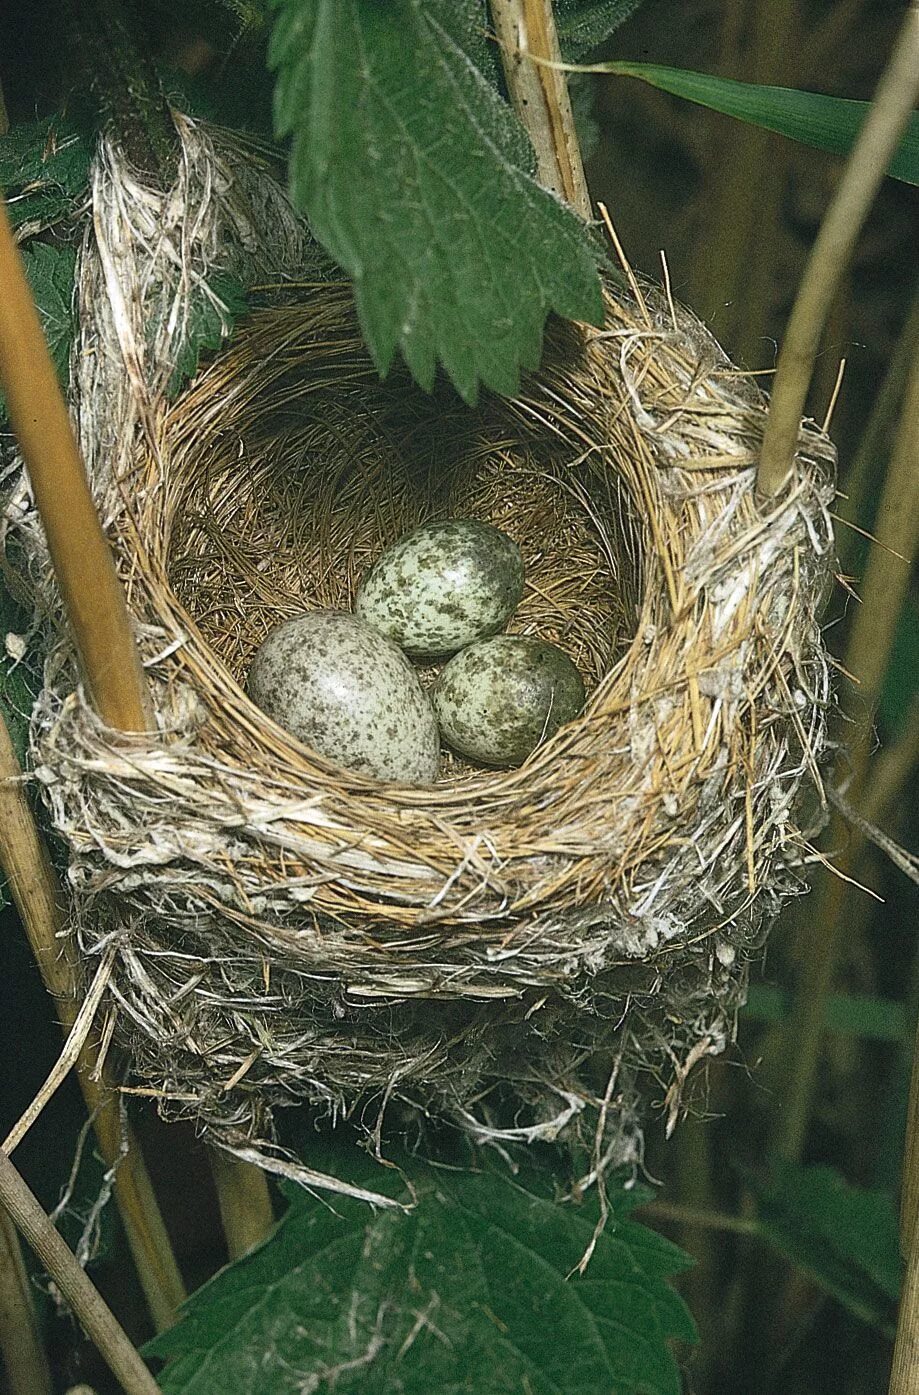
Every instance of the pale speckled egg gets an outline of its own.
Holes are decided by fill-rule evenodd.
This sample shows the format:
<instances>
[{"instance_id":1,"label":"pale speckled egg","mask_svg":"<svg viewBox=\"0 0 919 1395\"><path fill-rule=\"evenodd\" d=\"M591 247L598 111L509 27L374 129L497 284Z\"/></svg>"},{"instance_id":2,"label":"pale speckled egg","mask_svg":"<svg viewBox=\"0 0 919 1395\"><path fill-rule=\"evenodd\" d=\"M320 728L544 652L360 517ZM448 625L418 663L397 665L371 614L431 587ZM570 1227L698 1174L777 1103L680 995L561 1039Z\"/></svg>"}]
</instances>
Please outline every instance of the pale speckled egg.
<instances>
[{"instance_id":1,"label":"pale speckled egg","mask_svg":"<svg viewBox=\"0 0 919 1395\"><path fill-rule=\"evenodd\" d=\"M246 691L268 716L312 749L347 768L384 780L415 784L431 784L437 777L439 765L439 735L432 707L412 666L395 644L361 620L349 614L328 610L307 613L282 623L267 636L253 656Z\"/></svg>"},{"instance_id":2,"label":"pale speckled egg","mask_svg":"<svg viewBox=\"0 0 919 1395\"><path fill-rule=\"evenodd\" d=\"M500 635L471 645L452 658L441 673L433 690L434 706L444 739L459 753L489 766L519 765L540 743L581 712L585 699L585 686L576 666L557 646L529 636Z\"/></svg>"},{"instance_id":3,"label":"pale speckled egg","mask_svg":"<svg viewBox=\"0 0 919 1395\"><path fill-rule=\"evenodd\" d=\"M354 605L357 614L413 655L444 656L500 630L514 610L523 591L524 567L519 547L510 537L486 522L457 519L423 525L399 540L378 559L362 583Z\"/></svg>"}]
</instances>

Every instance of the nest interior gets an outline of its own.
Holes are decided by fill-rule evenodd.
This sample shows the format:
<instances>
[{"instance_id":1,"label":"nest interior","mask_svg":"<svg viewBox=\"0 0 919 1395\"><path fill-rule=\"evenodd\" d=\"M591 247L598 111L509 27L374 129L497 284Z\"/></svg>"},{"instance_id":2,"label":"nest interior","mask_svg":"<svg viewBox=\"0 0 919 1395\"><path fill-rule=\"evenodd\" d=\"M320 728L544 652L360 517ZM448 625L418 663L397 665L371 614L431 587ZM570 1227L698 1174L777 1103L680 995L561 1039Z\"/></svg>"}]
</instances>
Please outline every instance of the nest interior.
<instances>
[{"instance_id":1,"label":"nest interior","mask_svg":"<svg viewBox=\"0 0 919 1395\"><path fill-rule=\"evenodd\" d=\"M269 297L175 402L163 388L173 361L164 342L158 387L136 367L153 285L161 314L184 294L169 246L144 263L150 232L121 225L135 214L113 151L97 176L95 230L83 250L77 413L140 637L157 710L157 740L120 738L100 727L77 683L65 629L52 646L33 727L33 758L54 825L69 845L75 928L88 968L104 961L116 1031L165 1109L194 1116L226 1144L271 1154L272 1109L303 1097L334 1113L395 1096L457 1121L476 1137L524 1142L586 1128L603 1162L633 1159L640 1142L638 1099L651 1081L673 1119L689 1066L729 1041L749 962L782 898L802 889L806 795L818 795L830 684L818 621L831 567L832 445L815 427L803 428L793 482L765 507L753 482L766 402L693 317L653 287L609 288L602 330L549 322L544 360L515 397L464 408L446 386L426 396L398 372L382 384L362 345L350 287L331 278ZM529 584L512 626L558 641L589 679L588 707L517 770L496 773L448 762L436 787L384 786L333 766L265 719L241 688L251 650L276 621L307 606L350 606L357 578L384 546L422 518L460 515L491 519L522 544ZM25 484L6 506L7 527L41 573L44 553ZM112 260L133 244L128 303L111 301ZM187 126L188 163L220 160L215 139ZM97 442L123 444L114 466Z\"/></svg>"}]
</instances>

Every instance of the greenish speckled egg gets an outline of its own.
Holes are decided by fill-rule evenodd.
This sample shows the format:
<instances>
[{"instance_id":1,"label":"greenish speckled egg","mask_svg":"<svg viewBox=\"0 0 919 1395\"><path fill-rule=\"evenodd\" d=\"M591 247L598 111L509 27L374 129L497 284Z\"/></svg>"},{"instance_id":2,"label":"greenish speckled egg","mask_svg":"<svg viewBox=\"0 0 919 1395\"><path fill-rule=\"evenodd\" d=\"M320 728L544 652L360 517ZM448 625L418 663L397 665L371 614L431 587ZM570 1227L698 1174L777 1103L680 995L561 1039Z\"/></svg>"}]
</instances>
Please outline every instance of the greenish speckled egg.
<instances>
[{"instance_id":1,"label":"greenish speckled egg","mask_svg":"<svg viewBox=\"0 0 919 1395\"><path fill-rule=\"evenodd\" d=\"M311 748L343 766L381 780L418 784L432 783L437 777L439 765L439 736L432 707L411 664L395 644L355 616L335 611L316 611L283 622L268 635L254 655L248 676L247 693L271 718Z\"/></svg>"},{"instance_id":2,"label":"greenish speckled egg","mask_svg":"<svg viewBox=\"0 0 919 1395\"><path fill-rule=\"evenodd\" d=\"M585 699L584 681L572 661L555 645L527 636L501 635L473 644L461 651L445 666L433 690L433 702L443 737L459 753L489 766L519 765L540 743L581 712Z\"/></svg>"},{"instance_id":3,"label":"greenish speckled egg","mask_svg":"<svg viewBox=\"0 0 919 1395\"><path fill-rule=\"evenodd\" d=\"M502 628L520 600L524 579L523 559L516 543L493 525L477 521L459 519L423 525L399 540L380 557L363 581L354 605L357 614L413 655L440 656L449 654Z\"/></svg>"}]
</instances>

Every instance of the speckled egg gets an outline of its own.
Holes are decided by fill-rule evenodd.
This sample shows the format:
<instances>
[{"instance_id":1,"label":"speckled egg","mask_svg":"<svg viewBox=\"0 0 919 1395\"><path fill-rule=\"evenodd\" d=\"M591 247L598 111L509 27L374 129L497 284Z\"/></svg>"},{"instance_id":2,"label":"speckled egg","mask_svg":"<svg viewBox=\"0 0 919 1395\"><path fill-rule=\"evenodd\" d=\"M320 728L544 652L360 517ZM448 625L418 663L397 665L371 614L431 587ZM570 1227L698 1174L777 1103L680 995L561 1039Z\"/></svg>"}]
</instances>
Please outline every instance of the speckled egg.
<instances>
[{"instance_id":1,"label":"speckled egg","mask_svg":"<svg viewBox=\"0 0 919 1395\"><path fill-rule=\"evenodd\" d=\"M458 753L490 766L519 765L539 744L580 713L585 701L585 685L576 667L558 647L532 637L501 635L473 644L456 655L444 668L433 690L433 702L443 736Z\"/></svg>"},{"instance_id":2,"label":"speckled egg","mask_svg":"<svg viewBox=\"0 0 919 1395\"><path fill-rule=\"evenodd\" d=\"M458 519L422 525L389 548L376 562L361 585L355 604L356 613L413 655L444 656L498 631L512 614L522 595L524 576L523 560L518 545L499 529L479 521Z\"/></svg>"},{"instance_id":3,"label":"speckled egg","mask_svg":"<svg viewBox=\"0 0 919 1395\"><path fill-rule=\"evenodd\" d=\"M247 684L248 694L271 718L311 748L343 766L383 780L417 784L432 783L437 777L439 761L439 736L432 707L410 662L390 640L355 616L333 611L316 611L283 622L267 636L253 657Z\"/></svg>"}]
</instances>

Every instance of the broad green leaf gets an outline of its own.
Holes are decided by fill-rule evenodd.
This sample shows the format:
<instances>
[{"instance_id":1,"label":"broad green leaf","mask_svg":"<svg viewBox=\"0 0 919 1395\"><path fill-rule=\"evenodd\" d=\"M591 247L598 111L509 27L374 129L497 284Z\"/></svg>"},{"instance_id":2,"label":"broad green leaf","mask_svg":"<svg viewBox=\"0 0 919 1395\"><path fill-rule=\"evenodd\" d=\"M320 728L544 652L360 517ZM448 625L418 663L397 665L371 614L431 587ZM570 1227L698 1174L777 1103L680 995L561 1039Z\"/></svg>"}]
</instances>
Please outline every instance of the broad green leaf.
<instances>
[{"instance_id":1,"label":"broad green leaf","mask_svg":"<svg viewBox=\"0 0 919 1395\"><path fill-rule=\"evenodd\" d=\"M555 0L555 11L561 49L564 57L576 61L610 37L627 18L638 9L643 0Z\"/></svg>"},{"instance_id":2,"label":"broad green leaf","mask_svg":"<svg viewBox=\"0 0 919 1395\"><path fill-rule=\"evenodd\" d=\"M781 1161L774 1166L768 1184L752 1182L759 1204L759 1225L767 1241L802 1268L855 1315L891 1333L899 1290L901 1267L896 1213L890 1195L849 1186L834 1169L820 1166L803 1167Z\"/></svg>"},{"instance_id":3,"label":"broad green leaf","mask_svg":"<svg viewBox=\"0 0 919 1395\"><path fill-rule=\"evenodd\" d=\"M490 1172L472 1173L410 1164L408 1179L418 1199L414 1211L372 1213L361 1203L334 1198L334 1207L299 1191L273 1237L260 1249L220 1274L190 1300L178 1325L149 1344L148 1353L168 1359L160 1384L168 1395L288 1395L334 1390L337 1395L573 1395L679 1395L682 1381L668 1342L672 1338L694 1339L693 1321L666 1280L689 1263L686 1256L661 1237L628 1218L628 1211L647 1194L614 1191L614 1214L583 1279L572 1273L593 1233L594 1212L566 1206ZM373 1167L372 1186L405 1197L404 1177Z\"/></svg>"},{"instance_id":4,"label":"broad green leaf","mask_svg":"<svg viewBox=\"0 0 919 1395\"><path fill-rule=\"evenodd\" d=\"M75 252L67 246L36 242L22 249L23 260L51 355L62 385L66 387L69 379L69 354L75 331L74 285L76 262Z\"/></svg>"},{"instance_id":5,"label":"broad green leaf","mask_svg":"<svg viewBox=\"0 0 919 1395\"><path fill-rule=\"evenodd\" d=\"M896 734L909 714L916 697L916 677L919 672L919 606L910 599L901 612L898 620L892 649L881 695L879 714L888 732Z\"/></svg>"},{"instance_id":6,"label":"broad green leaf","mask_svg":"<svg viewBox=\"0 0 919 1395\"><path fill-rule=\"evenodd\" d=\"M17 228L27 224L36 231L51 225L70 213L87 188L90 155L87 142L76 130L56 119L14 126L5 136L0 137L0 188L4 189L13 226Z\"/></svg>"},{"instance_id":7,"label":"broad green leaf","mask_svg":"<svg viewBox=\"0 0 919 1395\"><path fill-rule=\"evenodd\" d=\"M781 87L750 84L735 80L658 65L617 61L589 66L586 70L637 78L665 91L725 114L821 149L844 155L851 149L869 107L870 103ZM919 184L919 116L918 112L912 116L906 132L887 172L894 177L912 184Z\"/></svg>"},{"instance_id":8,"label":"broad green leaf","mask_svg":"<svg viewBox=\"0 0 919 1395\"><path fill-rule=\"evenodd\" d=\"M215 273L209 279L206 293L202 287L197 287L189 302L187 323L169 387L170 394L175 394L196 371L201 353L218 349L231 330L237 318L244 313L247 307L245 288L239 280L227 273Z\"/></svg>"},{"instance_id":9,"label":"broad green leaf","mask_svg":"<svg viewBox=\"0 0 919 1395\"><path fill-rule=\"evenodd\" d=\"M475 401L480 384L504 394L517 390L521 370L537 366L548 312L599 323L602 313L596 251L578 218L532 180L532 151L521 127L474 60L482 49L481 4L432 0L279 0L269 59L278 71L274 113L279 134L292 136L291 183L293 198L308 215L313 233L352 278L362 330L381 374L388 370L398 349L422 387L431 389L439 363L467 402Z\"/></svg>"}]
</instances>

